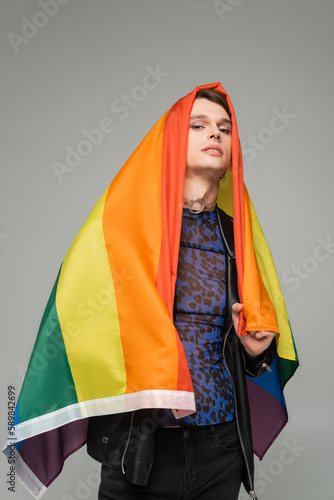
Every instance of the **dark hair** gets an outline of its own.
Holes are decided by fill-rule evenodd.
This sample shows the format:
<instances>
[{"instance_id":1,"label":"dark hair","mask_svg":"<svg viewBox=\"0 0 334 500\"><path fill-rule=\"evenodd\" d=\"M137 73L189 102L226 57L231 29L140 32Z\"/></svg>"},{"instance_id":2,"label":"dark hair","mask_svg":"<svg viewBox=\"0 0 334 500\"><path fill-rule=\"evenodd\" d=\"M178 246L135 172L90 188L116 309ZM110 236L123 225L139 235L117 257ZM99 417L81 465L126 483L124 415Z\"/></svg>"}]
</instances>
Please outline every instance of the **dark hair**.
<instances>
[{"instance_id":1,"label":"dark hair","mask_svg":"<svg viewBox=\"0 0 334 500\"><path fill-rule=\"evenodd\" d=\"M227 113L230 119L231 119L231 114L227 101L226 97L220 92L214 89L203 89L199 91L198 91L196 95L196 99L199 98L203 98L215 103L223 107Z\"/></svg>"}]
</instances>

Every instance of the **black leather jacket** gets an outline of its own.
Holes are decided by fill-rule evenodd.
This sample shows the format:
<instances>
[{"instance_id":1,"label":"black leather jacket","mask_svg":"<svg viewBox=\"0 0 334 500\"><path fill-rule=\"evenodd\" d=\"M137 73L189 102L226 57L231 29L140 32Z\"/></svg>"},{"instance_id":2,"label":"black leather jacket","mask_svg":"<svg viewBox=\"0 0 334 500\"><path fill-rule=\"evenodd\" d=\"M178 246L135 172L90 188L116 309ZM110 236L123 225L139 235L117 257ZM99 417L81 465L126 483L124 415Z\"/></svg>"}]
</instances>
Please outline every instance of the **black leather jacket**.
<instances>
[{"instance_id":1,"label":"black leather jacket","mask_svg":"<svg viewBox=\"0 0 334 500\"><path fill-rule=\"evenodd\" d=\"M234 330L232 319L232 304L239 301L237 289L237 275L235 261L233 227L233 219L221 210L217 208L219 225L226 251L226 312L226 317L223 335L224 340L223 355L225 363L233 384L236 418L238 431L244 458L244 466L243 483L251 498L256 499L254 488L254 463L251 424L245 374L253 377L257 377L263 374L273 361L275 353L275 339L259 359L252 361L247 357L240 341ZM159 410L145 409L133 412L95 417L90 418L88 429L87 444L87 450L90 456L103 464L113 467L121 467L128 480L134 484L147 485L154 458L154 431L158 425L159 415Z\"/></svg>"}]
</instances>

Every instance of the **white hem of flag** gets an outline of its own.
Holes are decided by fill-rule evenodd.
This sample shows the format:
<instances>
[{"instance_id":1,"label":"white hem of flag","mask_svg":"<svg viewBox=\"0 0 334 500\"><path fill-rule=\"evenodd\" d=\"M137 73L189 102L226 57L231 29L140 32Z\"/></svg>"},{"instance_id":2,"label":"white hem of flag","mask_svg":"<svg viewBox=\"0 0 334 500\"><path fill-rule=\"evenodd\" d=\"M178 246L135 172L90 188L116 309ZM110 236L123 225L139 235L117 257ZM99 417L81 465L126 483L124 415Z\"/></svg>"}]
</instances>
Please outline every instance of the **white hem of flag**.
<instances>
[{"instance_id":1,"label":"white hem of flag","mask_svg":"<svg viewBox=\"0 0 334 500\"><path fill-rule=\"evenodd\" d=\"M27 465L21 457L19 453L16 453L15 461L16 469L16 473L19 478L25 487L34 498L38 500L43 496L47 489L47 488L35 475Z\"/></svg>"},{"instance_id":2,"label":"white hem of flag","mask_svg":"<svg viewBox=\"0 0 334 500\"><path fill-rule=\"evenodd\" d=\"M74 421L93 416L109 414L123 413L145 408L167 408L172 410L176 418L182 418L196 411L194 396L193 392L164 390L147 390L134 393L98 399L77 403L20 423L15 428L15 433L16 443L34 436L54 429ZM4 449L8 446L5 444Z\"/></svg>"}]
</instances>

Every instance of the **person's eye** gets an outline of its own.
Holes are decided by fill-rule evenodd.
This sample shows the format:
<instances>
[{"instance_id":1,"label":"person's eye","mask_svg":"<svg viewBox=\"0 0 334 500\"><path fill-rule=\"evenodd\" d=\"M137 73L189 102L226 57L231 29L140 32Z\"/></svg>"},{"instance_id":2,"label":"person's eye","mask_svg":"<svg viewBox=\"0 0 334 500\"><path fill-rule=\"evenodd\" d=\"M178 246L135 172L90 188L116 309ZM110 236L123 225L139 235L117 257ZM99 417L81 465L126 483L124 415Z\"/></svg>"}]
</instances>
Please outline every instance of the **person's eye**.
<instances>
[{"instance_id":1,"label":"person's eye","mask_svg":"<svg viewBox=\"0 0 334 500\"><path fill-rule=\"evenodd\" d=\"M220 127L219 130L223 133L229 135L231 132L231 130L225 127Z\"/></svg>"},{"instance_id":2,"label":"person's eye","mask_svg":"<svg viewBox=\"0 0 334 500\"><path fill-rule=\"evenodd\" d=\"M195 130L199 130L203 128L203 127L202 125L194 124L195 125L190 125L190 129L191 128Z\"/></svg>"}]
</instances>

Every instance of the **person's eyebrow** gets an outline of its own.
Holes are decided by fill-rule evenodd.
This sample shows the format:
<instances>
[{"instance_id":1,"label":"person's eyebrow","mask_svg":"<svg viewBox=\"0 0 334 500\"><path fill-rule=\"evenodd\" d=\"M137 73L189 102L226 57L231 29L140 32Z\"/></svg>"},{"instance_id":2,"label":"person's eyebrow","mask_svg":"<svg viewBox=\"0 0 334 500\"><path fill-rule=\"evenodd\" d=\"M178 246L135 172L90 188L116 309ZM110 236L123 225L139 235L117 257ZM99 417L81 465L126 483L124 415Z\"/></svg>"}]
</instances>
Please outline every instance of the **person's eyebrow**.
<instances>
[{"instance_id":1,"label":"person's eyebrow","mask_svg":"<svg viewBox=\"0 0 334 500\"><path fill-rule=\"evenodd\" d=\"M208 119L208 116L203 114L197 114L199 115L194 115L190 116L190 119Z\"/></svg>"},{"instance_id":2,"label":"person's eyebrow","mask_svg":"<svg viewBox=\"0 0 334 500\"><path fill-rule=\"evenodd\" d=\"M190 116L190 120L195 119L209 119L208 115L200 114L196 115L194 115ZM219 123L226 123L231 124L231 121L229 120L230 119L224 118L220 120L219 119Z\"/></svg>"}]
</instances>

